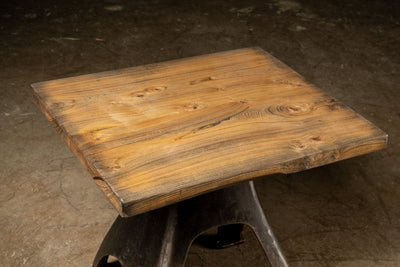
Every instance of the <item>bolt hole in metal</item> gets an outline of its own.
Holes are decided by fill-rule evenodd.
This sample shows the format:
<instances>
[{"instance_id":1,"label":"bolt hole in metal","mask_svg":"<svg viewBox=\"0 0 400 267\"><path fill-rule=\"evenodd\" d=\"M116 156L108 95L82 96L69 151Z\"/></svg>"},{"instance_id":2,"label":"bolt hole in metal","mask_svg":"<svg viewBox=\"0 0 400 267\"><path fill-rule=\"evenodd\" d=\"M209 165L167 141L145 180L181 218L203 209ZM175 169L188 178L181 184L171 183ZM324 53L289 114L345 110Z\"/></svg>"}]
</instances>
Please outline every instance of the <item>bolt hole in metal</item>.
<instances>
[{"instance_id":1,"label":"bolt hole in metal","mask_svg":"<svg viewBox=\"0 0 400 267\"><path fill-rule=\"evenodd\" d=\"M104 256L100 262L98 266L99 267L122 267L122 265L116 257L111 255L107 255L109 256Z\"/></svg>"}]
</instances>

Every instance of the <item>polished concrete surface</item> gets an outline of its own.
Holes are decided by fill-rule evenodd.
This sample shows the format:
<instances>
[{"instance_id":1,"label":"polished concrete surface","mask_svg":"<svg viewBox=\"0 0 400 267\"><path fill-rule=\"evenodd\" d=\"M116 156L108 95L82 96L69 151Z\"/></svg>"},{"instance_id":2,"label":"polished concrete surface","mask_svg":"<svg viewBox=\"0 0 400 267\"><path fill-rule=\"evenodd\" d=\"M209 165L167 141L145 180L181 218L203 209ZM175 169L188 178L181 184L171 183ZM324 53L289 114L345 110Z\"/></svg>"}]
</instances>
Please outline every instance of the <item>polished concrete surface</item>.
<instances>
[{"instance_id":1,"label":"polished concrete surface","mask_svg":"<svg viewBox=\"0 0 400 267\"><path fill-rule=\"evenodd\" d=\"M400 266L400 60L400 7L397 1L326 0L218 1L127 1L117 0L95 1L40 1L3 1L0 5L0 248L1 266L90 266L96 251L117 213L32 100L29 85L35 82L144 64L250 46L259 46L271 53L329 94L334 96L364 116L389 134L388 149L300 173L258 178L256 184L265 211L272 227L291 266ZM245 235L247 242L242 245L224 250L209 250L197 243L192 246L186 266L265 266L263 254L252 232L247 229Z\"/></svg>"}]
</instances>

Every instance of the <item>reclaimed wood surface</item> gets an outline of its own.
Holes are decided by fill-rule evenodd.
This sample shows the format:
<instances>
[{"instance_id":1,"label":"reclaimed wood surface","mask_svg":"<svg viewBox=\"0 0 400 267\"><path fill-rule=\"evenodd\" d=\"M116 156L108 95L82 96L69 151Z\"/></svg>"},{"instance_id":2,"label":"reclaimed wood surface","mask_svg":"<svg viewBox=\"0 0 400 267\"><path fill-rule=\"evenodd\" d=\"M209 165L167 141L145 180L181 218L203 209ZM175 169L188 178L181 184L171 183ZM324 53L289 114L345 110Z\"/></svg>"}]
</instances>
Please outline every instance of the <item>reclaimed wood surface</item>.
<instances>
[{"instance_id":1,"label":"reclaimed wood surface","mask_svg":"<svg viewBox=\"0 0 400 267\"><path fill-rule=\"evenodd\" d=\"M306 81L298 74L260 48L248 48L167 62L33 84L33 94L44 114L80 160L122 216L130 216L170 204L237 182L273 173L291 173L323 165L384 148L387 140L386 134L356 113Z\"/></svg>"}]
</instances>

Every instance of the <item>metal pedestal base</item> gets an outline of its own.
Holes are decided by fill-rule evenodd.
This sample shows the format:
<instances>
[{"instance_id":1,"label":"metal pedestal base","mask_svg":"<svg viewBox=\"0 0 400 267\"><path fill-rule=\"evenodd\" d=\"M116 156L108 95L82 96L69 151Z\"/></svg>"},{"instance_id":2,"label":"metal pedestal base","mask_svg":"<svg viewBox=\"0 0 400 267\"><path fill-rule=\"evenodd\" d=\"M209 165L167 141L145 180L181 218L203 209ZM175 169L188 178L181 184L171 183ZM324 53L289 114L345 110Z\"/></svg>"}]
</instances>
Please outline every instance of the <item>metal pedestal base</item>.
<instances>
[{"instance_id":1,"label":"metal pedestal base","mask_svg":"<svg viewBox=\"0 0 400 267\"><path fill-rule=\"evenodd\" d=\"M188 251L193 240L206 231L216 226L220 226L218 235L213 240L214 245L221 248L242 242L240 236L242 228L241 224L247 224L253 229L265 252L272 266L288 266L285 258L273 234L261 207L252 181L239 184L187 200L156 210L128 218L117 218L103 241L95 258L93 266L120 266L120 265L107 263L109 255L114 256L122 266L184 266Z\"/></svg>"}]
</instances>

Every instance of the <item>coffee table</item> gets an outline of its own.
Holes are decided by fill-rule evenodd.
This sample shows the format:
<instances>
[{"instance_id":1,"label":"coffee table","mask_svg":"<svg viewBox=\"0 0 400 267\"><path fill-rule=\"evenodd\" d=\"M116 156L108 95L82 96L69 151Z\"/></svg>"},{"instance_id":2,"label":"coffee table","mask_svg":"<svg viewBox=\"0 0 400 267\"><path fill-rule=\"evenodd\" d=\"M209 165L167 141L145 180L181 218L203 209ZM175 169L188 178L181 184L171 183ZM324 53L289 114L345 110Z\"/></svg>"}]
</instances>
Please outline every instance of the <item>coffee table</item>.
<instances>
[{"instance_id":1,"label":"coffee table","mask_svg":"<svg viewBox=\"0 0 400 267\"><path fill-rule=\"evenodd\" d=\"M271 264L284 267L287 262L264 215L251 180L257 177L278 173L293 173L382 149L386 146L387 135L371 123L338 101L317 88L287 66L260 48L247 48L183 59L32 84L34 97L45 115L120 214L104 240L93 266L107 265L108 255L114 255L123 266L182 266L187 252L194 238L214 226L222 226L214 242L215 246L223 247L241 242L240 234L242 223L249 224L255 231Z\"/></svg>"}]
</instances>

